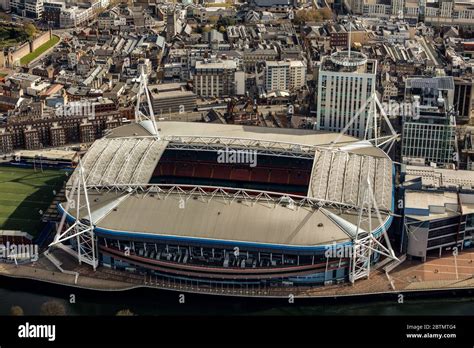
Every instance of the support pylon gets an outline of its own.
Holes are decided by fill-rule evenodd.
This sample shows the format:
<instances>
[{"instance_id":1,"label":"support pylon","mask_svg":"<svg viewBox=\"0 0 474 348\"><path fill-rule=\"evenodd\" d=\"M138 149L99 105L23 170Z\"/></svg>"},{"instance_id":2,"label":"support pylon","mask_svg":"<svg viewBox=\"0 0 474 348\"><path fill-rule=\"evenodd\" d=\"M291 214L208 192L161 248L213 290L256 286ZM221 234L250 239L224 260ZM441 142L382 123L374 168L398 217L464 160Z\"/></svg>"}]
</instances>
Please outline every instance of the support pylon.
<instances>
[{"instance_id":1,"label":"support pylon","mask_svg":"<svg viewBox=\"0 0 474 348\"><path fill-rule=\"evenodd\" d=\"M398 260L393 250L386 230L378 208L369 178L367 178L366 188L361 203L359 210L359 214L356 233L353 241L353 245L349 277L350 282L353 283L357 280L363 278L369 278L371 267L371 259L374 254L381 254L393 260ZM372 221L372 210L374 209L379 223L382 229L382 236L384 237L385 245L380 242L373 234ZM361 228L364 223L367 226L365 230Z\"/></svg>"},{"instance_id":2,"label":"support pylon","mask_svg":"<svg viewBox=\"0 0 474 348\"><path fill-rule=\"evenodd\" d=\"M135 122L142 124L149 124L152 126L148 128L152 135L159 137L159 134L157 129L150 93L148 89L148 84L147 77L144 71L144 69L142 66L139 79L139 89L137 95L137 102L135 108ZM146 102L146 106L148 110L148 116L143 112L141 108L142 104L142 96L145 96Z\"/></svg>"},{"instance_id":3,"label":"support pylon","mask_svg":"<svg viewBox=\"0 0 474 348\"><path fill-rule=\"evenodd\" d=\"M85 179L84 170L80 160L71 191L66 195L67 201L65 209L63 214L55 237L53 241L49 246L50 248L61 244L77 256L79 264L85 263L91 265L95 271L98 265L96 244L93 224ZM75 209L75 220L73 224L62 233L65 221L70 209ZM64 242L76 237L76 250L69 246L62 244Z\"/></svg>"},{"instance_id":4,"label":"support pylon","mask_svg":"<svg viewBox=\"0 0 474 348\"><path fill-rule=\"evenodd\" d=\"M330 144L330 148L334 147L347 132L350 128L359 118L364 111L368 110L367 116L368 115L365 126L366 126L363 140L369 141L377 147L381 148L388 153L395 142L399 137L392 125L382 105L379 100L376 92L374 92L362 105L352 117L342 130L340 131L338 136ZM386 123L391 134L386 136L380 136L380 121L384 121ZM380 118L378 112L380 112L381 117Z\"/></svg>"}]
</instances>

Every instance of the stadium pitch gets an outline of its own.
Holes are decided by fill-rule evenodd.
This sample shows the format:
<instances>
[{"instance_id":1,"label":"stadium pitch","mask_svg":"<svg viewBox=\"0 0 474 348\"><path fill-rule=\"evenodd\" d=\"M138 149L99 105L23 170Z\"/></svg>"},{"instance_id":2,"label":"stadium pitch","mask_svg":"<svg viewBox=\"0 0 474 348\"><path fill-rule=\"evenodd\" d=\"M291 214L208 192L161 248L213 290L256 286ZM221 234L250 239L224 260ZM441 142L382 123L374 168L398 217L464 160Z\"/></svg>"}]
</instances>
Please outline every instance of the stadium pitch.
<instances>
[{"instance_id":1,"label":"stadium pitch","mask_svg":"<svg viewBox=\"0 0 474 348\"><path fill-rule=\"evenodd\" d=\"M34 236L39 233L42 225L42 213L46 212L52 201L56 192L59 192L67 178L64 171L56 170L52 170L36 171L32 168L21 168L4 166L0 166L0 230L20 230L28 233Z\"/></svg>"}]
</instances>

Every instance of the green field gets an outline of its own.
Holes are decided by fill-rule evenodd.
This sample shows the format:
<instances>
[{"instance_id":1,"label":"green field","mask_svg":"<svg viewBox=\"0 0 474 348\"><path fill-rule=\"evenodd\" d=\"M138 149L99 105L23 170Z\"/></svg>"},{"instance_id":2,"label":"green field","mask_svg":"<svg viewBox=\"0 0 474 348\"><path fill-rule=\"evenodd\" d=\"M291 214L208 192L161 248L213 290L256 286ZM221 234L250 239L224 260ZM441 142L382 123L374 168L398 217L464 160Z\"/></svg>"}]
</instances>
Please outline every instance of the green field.
<instances>
[{"instance_id":1,"label":"green field","mask_svg":"<svg viewBox=\"0 0 474 348\"><path fill-rule=\"evenodd\" d=\"M20 63L23 65L27 65L42 54L55 45L59 42L59 37L54 35L53 35L51 39L42 45L37 48L37 49L20 59Z\"/></svg>"},{"instance_id":2,"label":"green field","mask_svg":"<svg viewBox=\"0 0 474 348\"><path fill-rule=\"evenodd\" d=\"M0 230L20 230L29 233L34 236L38 233L42 226L40 210L45 212L52 202L54 195L53 191L59 192L67 178L63 171L55 170L34 171L34 169L7 167L0 166Z\"/></svg>"}]
</instances>

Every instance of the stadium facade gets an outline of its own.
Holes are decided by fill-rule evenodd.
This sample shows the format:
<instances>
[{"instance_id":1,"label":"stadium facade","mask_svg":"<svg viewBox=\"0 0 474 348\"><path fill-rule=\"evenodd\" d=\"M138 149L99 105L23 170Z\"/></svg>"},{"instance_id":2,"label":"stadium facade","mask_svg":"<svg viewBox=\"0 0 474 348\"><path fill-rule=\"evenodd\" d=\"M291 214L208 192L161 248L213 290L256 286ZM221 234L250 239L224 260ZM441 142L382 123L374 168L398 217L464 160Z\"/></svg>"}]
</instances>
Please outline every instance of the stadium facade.
<instances>
[{"instance_id":1,"label":"stadium facade","mask_svg":"<svg viewBox=\"0 0 474 348\"><path fill-rule=\"evenodd\" d=\"M394 204L393 163L383 151L369 142L330 132L197 123L161 122L150 128L150 120L117 128L93 144L69 180L67 191L68 201L57 205L63 217L55 243L68 248L77 254L79 261L156 277L190 280L211 284L229 283L278 285L325 284L352 281L368 275L371 265L379 261L381 255L393 256L386 233L392 221ZM222 151L249 152L256 156L253 165L230 160L217 160Z\"/></svg>"}]
</instances>

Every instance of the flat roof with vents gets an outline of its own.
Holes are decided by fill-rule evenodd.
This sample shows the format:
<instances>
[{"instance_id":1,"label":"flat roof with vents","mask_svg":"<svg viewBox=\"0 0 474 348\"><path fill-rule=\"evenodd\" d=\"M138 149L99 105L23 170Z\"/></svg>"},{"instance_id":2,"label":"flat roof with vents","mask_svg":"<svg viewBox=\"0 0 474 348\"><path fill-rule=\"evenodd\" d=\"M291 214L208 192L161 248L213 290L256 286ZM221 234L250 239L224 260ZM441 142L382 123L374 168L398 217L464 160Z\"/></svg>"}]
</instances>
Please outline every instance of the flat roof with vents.
<instances>
[{"instance_id":1,"label":"flat roof with vents","mask_svg":"<svg viewBox=\"0 0 474 348\"><path fill-rule=\"evenodd\" d=\"M411 181L417 179L421 179L422 185L424 187L443 188L456 187L468 189L474 189L474 171L464 170L457 170L429 167L408 165L405 168L405 175L406 173L405 181Z\"/></svg>"}]
</instances>

